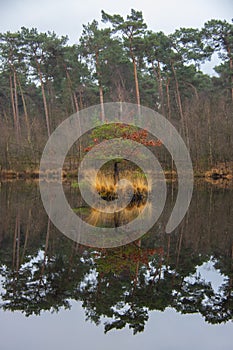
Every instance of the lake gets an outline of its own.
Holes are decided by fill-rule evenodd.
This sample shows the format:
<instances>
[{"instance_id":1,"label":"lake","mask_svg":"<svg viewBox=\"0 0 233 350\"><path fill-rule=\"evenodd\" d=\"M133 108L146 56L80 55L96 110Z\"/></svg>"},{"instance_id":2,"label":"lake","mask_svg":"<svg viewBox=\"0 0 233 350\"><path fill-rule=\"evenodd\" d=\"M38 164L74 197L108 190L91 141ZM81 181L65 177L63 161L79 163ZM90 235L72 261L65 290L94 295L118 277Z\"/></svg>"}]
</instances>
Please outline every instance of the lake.
<instances>
[{"instance_id":1,"label":"lake","mask_svg":"<svg viewBox=\"0 0 233 350\"><path fill-rule=\"evenodd\" d=\"M140 349L150 347L161 349L232 349L233 281L233 190L222 183L218 186L202 181L195 181L192 201L188 212L180 225L170 234L165 234L165 226L172 209L177 191L176 184L167 183L168 193L166 205L162 215L152 229L145 235L136 241L126 246L109 249L100 249L82 246L66 237L55 228L48 218L41 201L38 181L2 181L0 187L0 302L1 348L5 350L18 349L84 349ZM69 203L76 213L88 222L101 224L106 219L98 216L85 206L77 188L66 181L63 186ZM137 207L118 218L117 225L136 215L141 207ZM109 217L106 225L116 227L116 218Z\"/></svg>"}]
</instances>

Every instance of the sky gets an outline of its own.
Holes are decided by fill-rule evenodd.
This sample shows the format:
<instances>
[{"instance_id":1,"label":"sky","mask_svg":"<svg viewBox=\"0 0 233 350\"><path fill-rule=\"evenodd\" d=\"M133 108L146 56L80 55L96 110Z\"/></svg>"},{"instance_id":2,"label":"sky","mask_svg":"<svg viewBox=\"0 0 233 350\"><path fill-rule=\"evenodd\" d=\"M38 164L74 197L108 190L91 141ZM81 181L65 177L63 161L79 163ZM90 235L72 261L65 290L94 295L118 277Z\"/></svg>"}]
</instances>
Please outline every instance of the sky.
<instances>
[{"instance_id":1,"label":"sky","mask_svg":"<svg viewBox=\"0 0 233 350\"><path fill-rule=\"evenodd\" d=\"M232 0L137 0L120 0L116 1L96 0L4 0L0 0L0 32L11 31L18 31L22 26L29 27L37 27L39 31L54 31L59 35L68 35L72 43L77 42L82 30L82 25L90 22L95 19L101 22L101 10L111 14L120 14L125 16L130 13L131 8L142 11L145 21L150 29L156 31L163 31L168 34L181 27L201 27L204 22L213 18L218 19L225 19L230 21L233 16L233 4Z\"/></svg>"}]
</instances>

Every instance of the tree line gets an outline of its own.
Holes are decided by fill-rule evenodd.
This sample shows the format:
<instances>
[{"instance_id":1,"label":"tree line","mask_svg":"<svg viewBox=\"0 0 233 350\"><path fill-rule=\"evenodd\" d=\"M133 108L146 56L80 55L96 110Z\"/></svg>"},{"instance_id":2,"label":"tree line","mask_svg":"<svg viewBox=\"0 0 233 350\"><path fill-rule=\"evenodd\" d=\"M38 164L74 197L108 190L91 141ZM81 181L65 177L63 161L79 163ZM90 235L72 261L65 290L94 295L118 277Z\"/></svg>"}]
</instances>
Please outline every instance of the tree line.
<instances>
[{"instance_id":1,"label":"tree line","mask_svg":"<svg viewBox=\"0 0 233 350\"><path fill-rule=\"evenodd\" d=\"M113 102L118 101L131 102L149 107L165 116L178 128L190 149L192 158L196 168L205 168L218 162L233 160L233 140L231 136L233 131L232 113L233 99L233 24L223 20L211 20L205 23L201 29L187 28L176 29L174 33L166 35L162 32L154 32L148 29L141 12L133 10L125 19L119 14L111 15L102 11L102 26L95 20L83 26L83 31L77 44L69 45L67 36L58 37L54 32L41 33L35 28L30 29L22 27L20 31L0 34L0 125L1 129L0 150L0 169L35 168L39 164L41 153L48 137L61 121L73 113L95 104L101 104L101 117L104 122L104 102ZM216 52L221 63L215 67L216 77L205 74L201 69L201 65L210 60Z\"/></svg>"}]
</instances>

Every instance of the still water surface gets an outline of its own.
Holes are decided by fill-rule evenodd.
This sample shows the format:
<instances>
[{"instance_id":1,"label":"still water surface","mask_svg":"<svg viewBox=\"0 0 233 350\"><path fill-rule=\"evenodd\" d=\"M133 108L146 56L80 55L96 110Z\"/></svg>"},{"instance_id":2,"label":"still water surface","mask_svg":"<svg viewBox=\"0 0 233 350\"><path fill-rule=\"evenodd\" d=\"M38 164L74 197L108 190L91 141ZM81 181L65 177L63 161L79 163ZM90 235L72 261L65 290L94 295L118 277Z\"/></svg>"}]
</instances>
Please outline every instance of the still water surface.
<instances>
[{"instance_id":1,"label":"still water surface","mask_svg":"<svg viewBox=\"0 0 233 350\"><path fill-rule=\"evenodd\" d=\"M38 184L34 182L15 181L1 183L0 192L0 269L1 278L0 323L1 331L0 348L5 350L18 349L96 349L140 349L150 347L161 349L232 349L233 329L232 319L233 311L233 209L232 204L233 190L214 186L206 183L196 183L192 202L188 213L180 226L170 235L163 233L175 198L176 189L169 185L168 198L164 212L160 219L149 233L136 242L126 246L113 249L97 249L81 246L73 242L57 231L48 219L41 202ZM105 219L97 215L84 206L77 189L66 183L64 187L67 198L75 212L86 220L94 220L98 224ZM117 218L119 224L119 220L129 220L141 210L137 207ZM107 225L112 225L109 217ZM113 218L112 226L117 225Z\"/></svg>"}]
</instances>

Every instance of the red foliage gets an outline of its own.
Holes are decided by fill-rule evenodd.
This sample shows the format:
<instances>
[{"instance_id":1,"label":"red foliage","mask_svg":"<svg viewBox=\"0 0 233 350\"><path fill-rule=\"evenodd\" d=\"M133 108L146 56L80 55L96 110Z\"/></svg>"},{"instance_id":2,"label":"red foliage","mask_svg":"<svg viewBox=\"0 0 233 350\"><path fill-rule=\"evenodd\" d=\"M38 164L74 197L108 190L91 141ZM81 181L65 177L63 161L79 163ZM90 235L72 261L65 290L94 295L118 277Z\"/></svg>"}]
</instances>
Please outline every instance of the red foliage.
<instances>
[{"instance_id":1,"label":"red foliage","mask_svg":"<svg viewBox=\"0 0 233 350\"><path fill-rule=\"evenodd\" d=\"M144 130L140 130L132 133L127 133L123 134L123 138L125 139L129 139L137 142L142 144L146 146L161 146L162 144L161 140L156 140L158 141L152 140L147 140L148 136L148 131Z\"/></svg>"},{"instance_id":2,"label":"red foliage","mask_svg":"<svg viewBox=\"0 0 233 350\"><path fill-rule=\"evenodd\" d=\"M146 146L158 147L162 145L161 139L156 141L151 139L152 140L148 140L148 131L146 130L137 130L139 131L129 132L131 131L122 133L122 138L124 139L128 139L142 144ZM87 147L83 150L86 152L90 151L94 146L94 145ZM118 128L121 129L125 129L126 126L123 124L118 124ZM93 140L94 144L98 143L98 138L94 138ZM103 142L106 140L102 140Z\"/></svg>"}]
</instances>

